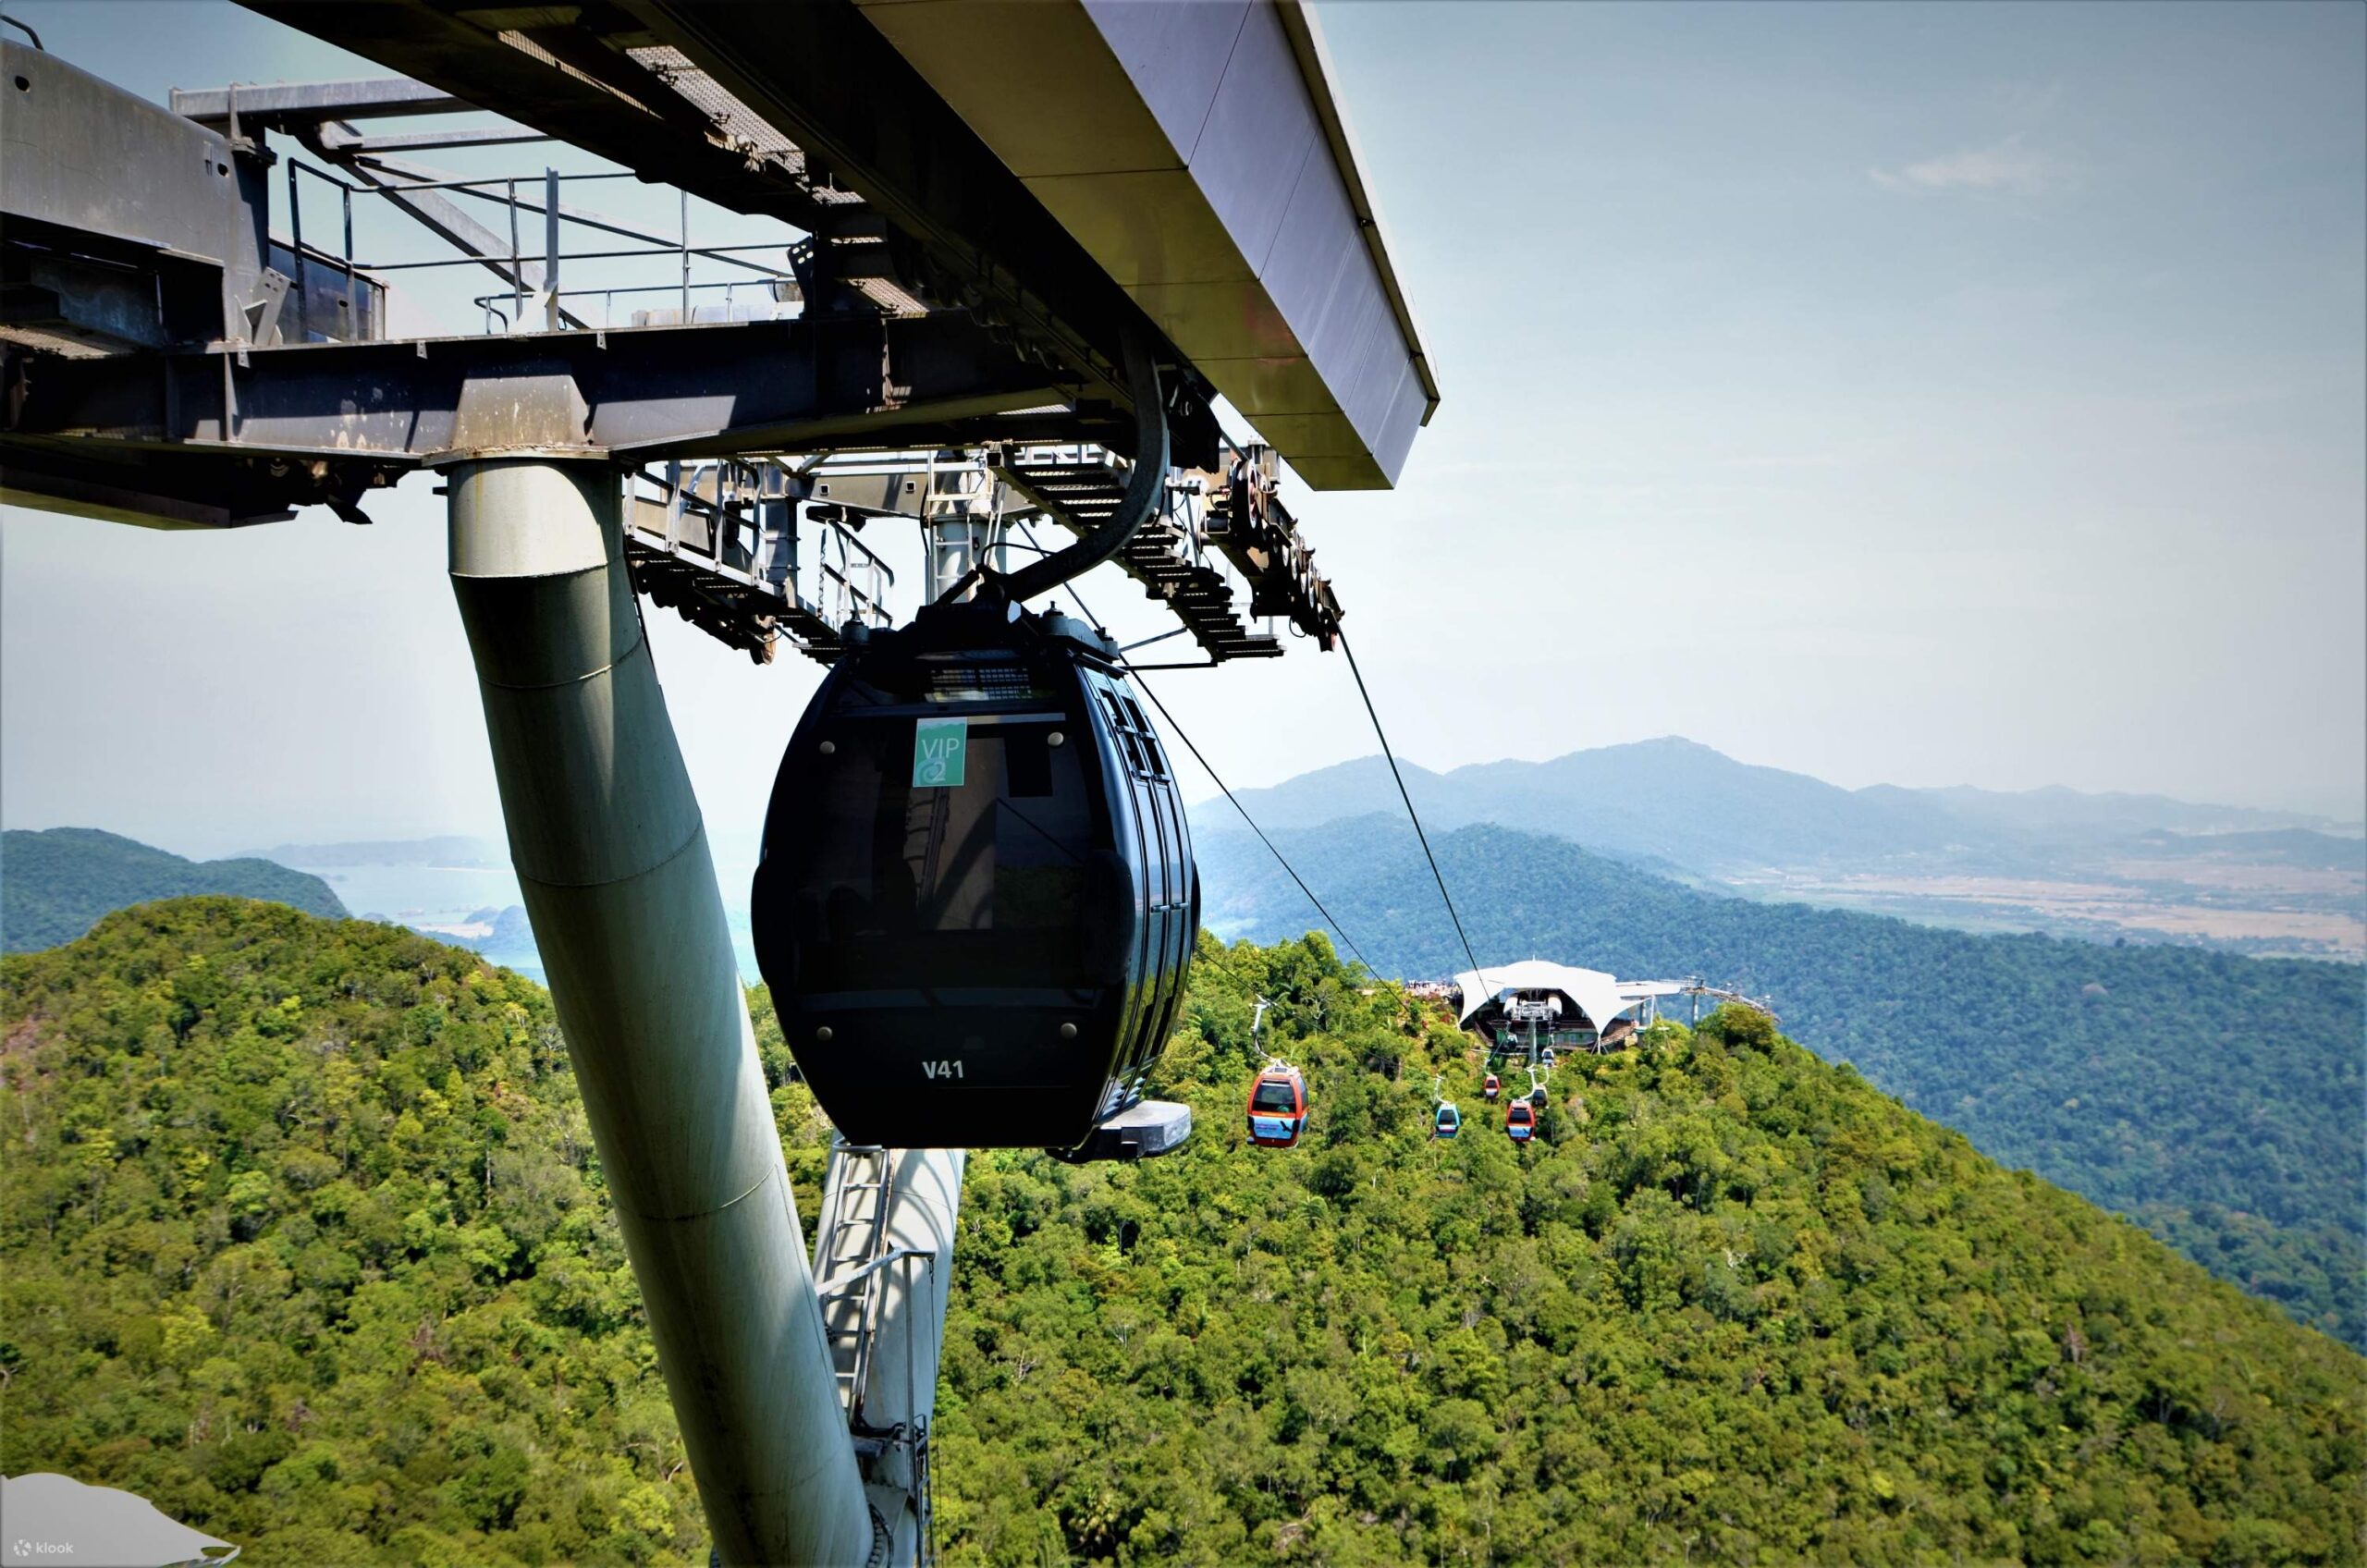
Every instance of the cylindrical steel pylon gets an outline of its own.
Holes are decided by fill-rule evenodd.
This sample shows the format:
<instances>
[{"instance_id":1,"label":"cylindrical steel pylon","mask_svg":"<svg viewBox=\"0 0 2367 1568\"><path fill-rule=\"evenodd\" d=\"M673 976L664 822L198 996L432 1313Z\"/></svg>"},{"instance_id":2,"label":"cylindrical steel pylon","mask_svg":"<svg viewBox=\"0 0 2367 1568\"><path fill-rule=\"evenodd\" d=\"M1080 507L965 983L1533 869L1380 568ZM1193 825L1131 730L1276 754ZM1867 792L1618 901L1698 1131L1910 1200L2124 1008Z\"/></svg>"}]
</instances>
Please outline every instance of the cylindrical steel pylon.
<instances>
[{"instance_id":1,"label":"cylindrical steel pylon","mask_svg":"<svg viewBox=\"0 0 2367 1568\"><path fill-rule=\"evenodd\" d=\"M619 474L605 463L515 459L467 462L449 472L450 574L477 669L514 864L717 1550L726 1564L858 1564L872 1555L874 1528L835 1387L808 1266L701 818L641 627L622 554Z\"/></svg>"}]
</instances>

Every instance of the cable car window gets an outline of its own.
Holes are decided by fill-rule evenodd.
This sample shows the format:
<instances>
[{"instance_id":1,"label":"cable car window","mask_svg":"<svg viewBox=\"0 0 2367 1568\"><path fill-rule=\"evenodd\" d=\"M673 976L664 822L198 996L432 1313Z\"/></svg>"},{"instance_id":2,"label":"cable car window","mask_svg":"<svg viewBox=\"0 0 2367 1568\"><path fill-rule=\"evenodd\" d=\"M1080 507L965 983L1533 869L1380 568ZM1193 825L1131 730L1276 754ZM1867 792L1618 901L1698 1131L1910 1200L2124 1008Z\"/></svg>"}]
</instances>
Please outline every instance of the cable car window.
<instances>
[{"instance_id":1,"label":"cable car window","mask_svg":"<svg viewBox=\"0 0 2367 1568\"><path fill-rule=\"evenodd\" d=\"M1171 907L1182 904L1181 867L1183 857L1178 833L1179 824L1173 798L1164 790L1148 790L1160 832L1162 901ZM1145 737L1145 746L1155 753L1155 742Z\"/></svg>"},{"instance_id":2,"label":"cable car window","mask_svg":"<svg viewBox=\"0 0 2367 1568\"><path fill-rule=\"evenodd\" d=\"M1053 793L1049 727L1040 725L1015 725L1007 728L1003 734L1005 772L1011 799L1037 799Z\"/></svg>"},{"instance_id":3,"label":"cable car window","mask_svg":"<svg viewBox=\"0 0 2367 1568\"><path fill-rule=\"evenodd\" d=\"M1039 972L1048 953L1071 953L1076 943L1043 941L1040 932L1073 929L1085 899L1086 854L1093 839L1090 809L1075 747L1049 748L1046 724L972 721L963 783L916 789L910 780L914 726L910 717L854 716L822 731L835 750L818 782L815 815L804 826L812 853L792 893L808 987L818 992L906 985L915 973L951 986L1000 985L1012 972ZM1085 985L1082 974L1058 977L1060 985Z\"/></svg>"},{"instance_id":4,"label":"cable car window","mask_svg":"<svg viewBox=\"0 0 2367 1568\"><path fill-rule=\"evenodd\" d=\"M1150 728L1145 720L1141 711L1130 695L1121 698L1131 721L1131 727L1137 731L1147 733Z\"/></svg>"},{"instance_id":5,"label":"cable car window","mask_svg":"<svg viewBox=\"0 0 2367 1568\"><path fill-rule=\"evenodd\" d=\"M1134 771L1139 773L1147 771L1141 741L1133 731L1122 729L1118 732L1130 765Z\"/></svg>"},{"instance_id":6,"label":"cable car window","mask_svg":"<svg viewBox=\"0 0 2367 1568\"><path fill-rule=\"evenodd\" d=\"M1127 892L1138 911L1151 901L1148 890L1150 848L1146 838L1138 791L1113 767L1109 795L1112 837L1131 874ZM1120 1060L1130 1060L1154 998L1150 986L1137 983L1126 987L1123 1008L1113 1039ZM1126 959L1138 976L1148 975L1148 944L1151 921L1134 921Z\"/></svg>"},{"instance_id":7,"label":"cable car window","mask_svg":"<svg viewBox=\"0 0 2367 1568\"><path fill-rule=\"evenodd\" d=\"M1279 1081L1266 1081L1258 1085L1251 1106L1255 1112L1291 1114L1296 1111L1296 1103L1289 1084Z\"/></svg>"},{"instance_id":8,"label":"cable car window","mask_svg":"<svg viewBox=\"0 0 2367 1568\"><path fill-rule=\"evenodd\" d=\"M1159 974L1136 1053L1145 1061L1157 1055L1172 1010L1179 956L1174 950L1180 920L1174 910L1179 901L1171 802L1163 798L1167 792L1154 786L1141 788L1137 793L1147 815L1146 849L1156 848L1146 875L1147 889L1156 914L1147 925L1146 937L1150 946L1147 957Z\"/></svg>"},{"instance_id":9,"label":"cable car window","mask_svg":"<svg viewBox=\"0 0 2367 1568\"><path fill-rule=\"evenodd\" d=\"M1024 699L1037 692L1026 668L1018 664L969 663L930 670L930 701L1005 701Z\"/></svg>"}]
</instances>

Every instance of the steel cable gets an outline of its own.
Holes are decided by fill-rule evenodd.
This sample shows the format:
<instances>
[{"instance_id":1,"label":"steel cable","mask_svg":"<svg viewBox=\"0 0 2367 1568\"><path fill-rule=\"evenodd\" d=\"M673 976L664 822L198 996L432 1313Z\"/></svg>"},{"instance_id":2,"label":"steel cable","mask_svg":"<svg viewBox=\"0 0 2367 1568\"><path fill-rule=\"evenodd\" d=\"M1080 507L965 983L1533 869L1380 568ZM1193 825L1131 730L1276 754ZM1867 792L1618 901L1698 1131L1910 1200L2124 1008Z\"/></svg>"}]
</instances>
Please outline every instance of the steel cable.
<instances>
[{"instance_id":1,"label":"steel cable","mask_svg":"<svg viewBox=\"0 0 2367 1568\"><path fill-rule=\"evenodd\" d=\"M1404 802L1473 974L1485 985L1484 972L1478 962L1462 923L1393 754L1344 631L1336 633L1387 763Z\"/></svg>"},{"instance_id":2,"label":"steel cable","mask_svg":"<svg viewBox=\"0 0 2367 1568\"><path fill-rule=\"evenodd\" d=\"M1148 697L1169 726L1245 821L1365 969L1378 979L1379 973L1326 907L1242 804L1137 671L1134 679L1145 695Z\"/></svg>"}]
</instances>

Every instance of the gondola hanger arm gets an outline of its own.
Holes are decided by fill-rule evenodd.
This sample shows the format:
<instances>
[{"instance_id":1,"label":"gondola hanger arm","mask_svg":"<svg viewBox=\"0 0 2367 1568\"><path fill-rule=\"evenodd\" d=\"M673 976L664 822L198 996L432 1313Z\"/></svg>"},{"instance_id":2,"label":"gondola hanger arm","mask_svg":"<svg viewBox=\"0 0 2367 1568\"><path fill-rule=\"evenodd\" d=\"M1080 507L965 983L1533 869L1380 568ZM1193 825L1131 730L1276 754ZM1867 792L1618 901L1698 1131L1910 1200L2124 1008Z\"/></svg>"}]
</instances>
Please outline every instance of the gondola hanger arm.
<instances>
[{"instance_id":1,"label":"gondola hanger arm","mask_svg":"<svg viewBox=\"0 0 2367 1568\"><path fill-rule=\"evenodd\" d=\"M1098 526L1078 528L1078 540L1056 553L1005 574L980 568L979 576L985 585L1016 605L1061 584L1116 555L1164 502L1170 459L1170 443L1165 407L1156 361L1141 332L1129 330L1123 337L1123 359L1138 433L1134 465L1122 496L1109 518Z\"/></svg>"}]
</instances>

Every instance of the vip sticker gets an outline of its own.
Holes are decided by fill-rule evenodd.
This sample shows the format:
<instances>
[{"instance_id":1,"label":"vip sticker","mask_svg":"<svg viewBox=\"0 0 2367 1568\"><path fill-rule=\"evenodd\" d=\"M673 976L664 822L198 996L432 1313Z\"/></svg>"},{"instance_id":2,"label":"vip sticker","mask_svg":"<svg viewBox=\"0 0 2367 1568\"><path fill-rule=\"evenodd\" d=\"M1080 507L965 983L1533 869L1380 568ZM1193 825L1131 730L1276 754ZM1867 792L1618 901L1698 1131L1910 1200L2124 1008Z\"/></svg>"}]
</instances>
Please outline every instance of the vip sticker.
<instances>
[{"instance_id":1,"label":"vip sticker","mask_svg":"<svg viewBox=\"0 0 2367 1568\"><path fill-rule=\"evenodd\" d=\"M912 779L914 788L959 787L964 783L967 720L961 718L926 718L917 720Z\"/></svg>"}]
</instances>

